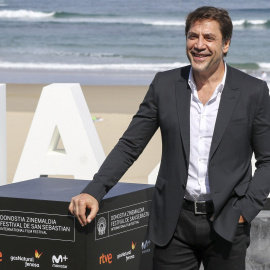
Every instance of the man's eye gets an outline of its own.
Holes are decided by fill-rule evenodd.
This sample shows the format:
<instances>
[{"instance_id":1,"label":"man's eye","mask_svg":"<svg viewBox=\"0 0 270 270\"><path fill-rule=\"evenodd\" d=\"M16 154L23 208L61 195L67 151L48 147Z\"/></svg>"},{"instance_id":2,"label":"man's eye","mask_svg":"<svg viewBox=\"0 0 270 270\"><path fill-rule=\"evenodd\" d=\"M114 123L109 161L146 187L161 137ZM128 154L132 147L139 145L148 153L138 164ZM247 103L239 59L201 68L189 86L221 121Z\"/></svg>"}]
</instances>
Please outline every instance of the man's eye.
<instances>
[{"instance_id":1,"label":"man's eye","mask_svg":"<svg viewBox=\"0 0 270 270\"><path fill-rule=\"evenodd\" d=\"M204 38L209 41L214 41L216 39L213 37L209 36Z\"/></svg>"}]
</instances>

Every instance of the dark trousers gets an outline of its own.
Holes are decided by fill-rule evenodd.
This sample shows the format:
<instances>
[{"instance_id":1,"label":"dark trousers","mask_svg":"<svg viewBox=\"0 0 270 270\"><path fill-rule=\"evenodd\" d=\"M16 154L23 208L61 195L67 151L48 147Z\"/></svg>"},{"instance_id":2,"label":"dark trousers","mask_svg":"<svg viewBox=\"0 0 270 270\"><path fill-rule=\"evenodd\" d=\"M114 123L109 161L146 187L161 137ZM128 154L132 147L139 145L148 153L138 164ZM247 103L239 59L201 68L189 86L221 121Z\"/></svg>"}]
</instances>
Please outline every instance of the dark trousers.
<instances>
[{"instance_id":1,"label":"dark trousers","mask_svg":"<svg viewBox=\"0 0 270 270\"><path fill-rule=\"evenodd\" d=\"M236 235L233 243L227 241L216 234L213 228L211 218L212 214L202 215L196 215L191 211L182 209L175 233L169 244L164 247L156 246L154 251L153 270L198 270L202 262L205 270L245 270L245 264L246 250L249 245L250 239L249 235L250 227L248 223L242 223L238 224Z\"/></svg>"}]
</instances>

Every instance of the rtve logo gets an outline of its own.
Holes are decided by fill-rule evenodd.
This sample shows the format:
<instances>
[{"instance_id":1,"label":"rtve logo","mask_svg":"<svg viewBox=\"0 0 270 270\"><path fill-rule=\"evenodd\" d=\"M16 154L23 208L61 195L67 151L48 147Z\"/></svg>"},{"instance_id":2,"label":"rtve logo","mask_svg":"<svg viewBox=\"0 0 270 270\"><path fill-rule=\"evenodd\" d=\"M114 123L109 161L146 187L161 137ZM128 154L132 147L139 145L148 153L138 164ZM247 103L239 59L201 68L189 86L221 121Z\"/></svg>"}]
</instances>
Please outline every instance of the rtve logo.
<instances>
[{"instance_id":1,"label":"rtve logo","mask_svg":"<svg viewBox=\"0 0 270 270\"><path fill-rule=\"evenodd\" d=\"M3 256L1 251L0 254L0 262L2 262L2 256Z\"/></svg>"},{"instance_id":2,"label":"rtve logo","mask_svg":"<svg viewBox=\"0 0 270 270\"><path fill-rule=\"evenodd\" d=\"M102 256L100 256L99 260L99 264L103 264L107 263L111 264L112 262L112 254L111 253L106 255L102 254Z\"/></svg>"}]
</instances>

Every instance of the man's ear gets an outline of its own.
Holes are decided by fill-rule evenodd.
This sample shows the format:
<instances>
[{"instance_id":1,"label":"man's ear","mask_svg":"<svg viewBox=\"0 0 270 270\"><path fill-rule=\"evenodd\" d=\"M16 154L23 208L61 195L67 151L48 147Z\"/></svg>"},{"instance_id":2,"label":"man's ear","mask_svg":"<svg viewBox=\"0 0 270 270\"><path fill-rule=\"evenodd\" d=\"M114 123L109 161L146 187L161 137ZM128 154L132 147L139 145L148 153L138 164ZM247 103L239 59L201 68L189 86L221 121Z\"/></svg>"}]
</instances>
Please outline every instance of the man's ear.
<instances>
[{"instance_id":1,"label":"man's ear","mask_svg":"<svg viewBox=\"0 0 270 270\"><path fill-rule=\"evenodd\" d=\"M225 41L224 42L224 43L222 47L222 50L224 54L228 52L230 44L230 39Z\"/></svg>"}]
</instances>

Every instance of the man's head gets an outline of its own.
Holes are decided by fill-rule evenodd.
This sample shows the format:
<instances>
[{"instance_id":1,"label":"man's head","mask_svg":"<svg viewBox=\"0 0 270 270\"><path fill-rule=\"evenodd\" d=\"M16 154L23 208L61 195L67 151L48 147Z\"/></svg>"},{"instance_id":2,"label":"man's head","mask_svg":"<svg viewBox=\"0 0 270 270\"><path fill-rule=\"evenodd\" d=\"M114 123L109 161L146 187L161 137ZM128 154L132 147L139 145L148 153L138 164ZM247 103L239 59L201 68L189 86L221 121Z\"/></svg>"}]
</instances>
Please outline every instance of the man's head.
<instances>
[{"instance_id":1,"label":"man's head","mask_svg":"<svg viewBox=\"0 0 270 270\"><path fill-rule=\"evenodd\" d=\"M204 74L208 76L216 72L222 73L224 69L223 58L227 54L230 44L232 33L232 22L226 10L211 7L201 7L188 15L186 22L186 50L187 56L192 66L194 72L199 72L200 74Z\"/></svg>"},{"instance_id":2,"label":"man's head","mask_svg":"<svg viewBox=\"0 0 270 270\"><path fill-rule=\"evenodd\" d=\"M212 20L216 21L219 25L219 27L222 37L223 43L228 42L230 43L232 36L233 26L232 21L227 11L224 9L208 6L203 6L188 14L186 21L185 29L185 33L186 37L187 38L189 30L192 24L193 24L198 21L208 20ZM227 55L227 51L224 55L225 56Z\"/></svg>"}]
</instances>

